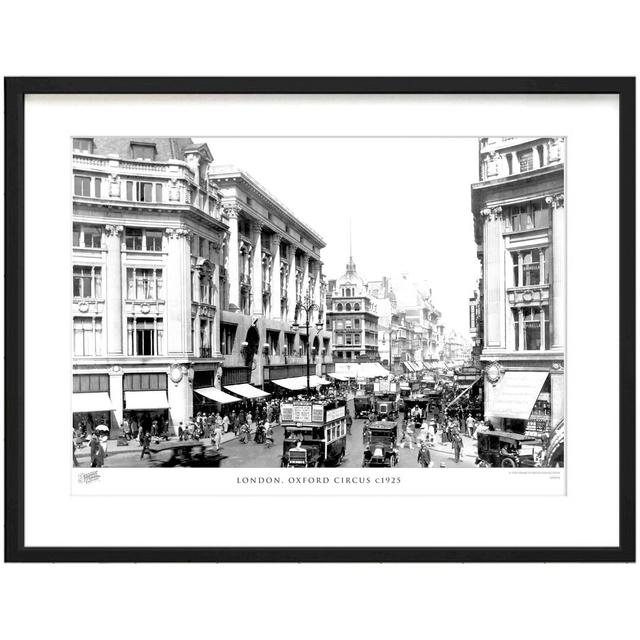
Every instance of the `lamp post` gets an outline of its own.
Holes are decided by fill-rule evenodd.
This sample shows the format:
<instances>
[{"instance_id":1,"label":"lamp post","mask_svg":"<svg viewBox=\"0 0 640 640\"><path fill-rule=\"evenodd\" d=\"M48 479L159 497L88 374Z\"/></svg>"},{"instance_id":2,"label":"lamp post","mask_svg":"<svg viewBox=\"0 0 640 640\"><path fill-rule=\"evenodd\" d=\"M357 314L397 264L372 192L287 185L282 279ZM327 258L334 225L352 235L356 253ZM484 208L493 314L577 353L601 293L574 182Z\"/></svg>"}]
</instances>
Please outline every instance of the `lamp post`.
<instances>
[{"instance_id":1,"label":"lamp post","mask_svg":"<svg viewBox=\"0 0 640 640\"><path fill-rule=\"evenodd\" d=\"M305 323L294 322L292 328L297 332L301 325L306 328L307 345L306 354L306 362L307 394L310 395L310 353L311 349L309 331L311 325L310 321L311 313L315 310L320 310L320 306L313 302L313 301L308 290L303 301L298 301L296 305L296 318L299 311L305 311ZM322 329L323 323L319 320L316 324L318 332Z\"/></svg>"}]
</instances>

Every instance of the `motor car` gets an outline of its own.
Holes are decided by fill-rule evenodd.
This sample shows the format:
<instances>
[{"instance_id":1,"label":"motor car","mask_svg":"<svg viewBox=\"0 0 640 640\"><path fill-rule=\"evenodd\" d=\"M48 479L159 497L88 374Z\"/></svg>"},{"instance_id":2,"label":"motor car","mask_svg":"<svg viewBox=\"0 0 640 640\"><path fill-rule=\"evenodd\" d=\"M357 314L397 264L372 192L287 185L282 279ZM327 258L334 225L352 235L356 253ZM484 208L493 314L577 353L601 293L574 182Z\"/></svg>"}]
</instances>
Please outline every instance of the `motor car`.
<instances>
[{"instance_id":1,"label":"motor car","mask_svg":"<svg viewBox=\"0 0 640 640\"><path fill-rule=\"evenodd\" d=\"M394 467L398 461L397 436L397 423L393 422L379 421L373 423L368 427L365 438L365 448L363 454L362 467L383 466Z\"/></svg>"},{"instance_id":2,"label":"motor car","mask_svg":"<svg viewBox=\"0 0 640 640\"><path fill-rule=\"evenodd\" d=\"M540 466L539 453L541 449L541 441L533 437L511 432L494 430L477 432L477 455L475 463L479 467L500 467L504 468L527 467L535 467Z\"/></svg>"},{"instance_id":3,"label":"motor car","mask_svg":"<svg viewBox=\"0 0 640 640\"><path fill-rule=\"evenodd\" d=\"M214 446L209 446L200 441L181 441L179 442L166 442L150 449L151 454L151 458L148 462L150 467L219 467L221 462L228 457L215 450Z\"/></svg>"}]
</instances>

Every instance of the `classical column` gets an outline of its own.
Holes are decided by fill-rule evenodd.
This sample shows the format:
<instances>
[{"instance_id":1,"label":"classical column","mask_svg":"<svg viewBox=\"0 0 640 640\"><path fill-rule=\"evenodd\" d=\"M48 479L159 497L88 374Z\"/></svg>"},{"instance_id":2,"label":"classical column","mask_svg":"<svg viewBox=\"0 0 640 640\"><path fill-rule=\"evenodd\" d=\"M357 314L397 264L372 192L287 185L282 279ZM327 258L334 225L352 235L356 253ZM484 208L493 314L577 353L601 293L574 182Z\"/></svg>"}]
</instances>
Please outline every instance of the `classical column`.
<instances>
[{"instance_id":1,"label":"classical column","mask_svg":"<svg viewBox=\"0 0 640 640\"><path fill-rule=\"evenodd\" d=\"M273 258L271 280L271 317L279 319L281 316L281 279L280 274L281 262L280 247L282 236L277 234L272 237L272 251Z\"/></svg>"},{"instance_id":2,"label":"classical column","mask_svg":"<svg viewBox=\"0 0 640 640\"><path fill-rule=\"evenodd\" d=\"M262 251L261 234L263 226L260 222L252 222L253 248L251 266L251 282L252 300L251 311L253 315L261 315L263 310L262 277Z\"/></svg>"},{"instance_id":3,"label":"classical column","mask_svg":"<svg viewBox=\"0 0 640 640\"><path fill-rule=\"evenodd\" d=\"M165 332L168 355L181 354L194 351L191 342L191 298L190 233L187 229L179 228L170 228L165 230L168 240L168 251L166 285L166 323Z\"/></svg>"},{"instance_id":4,"label":"classical column","mask_svg":"<svg viewBox=\"0 0 640 640\"><path fill-rule=\"evenodd\" d=\"M229 298L228 303L230 310L238 311L240 307L239 261L238 215L239 211L238 207L228 207L224 208L229 220L228 262L227 269L227 276L229 288Z\"/></svg>"},{"instance_id":5,"label":"classical column","mask_svg":"<svg viewBox=\"0 0 640 640\"><path fill-rule=\"evenodd\" d=\"M302 263L302 285L300 289L300 294L303 300L304 300L306 294L309 289L309 265L310 259L308 255L304 253ZM311 313L310 318L310 322L314 321L313 320L313 313Z\"/></svg>"},{"instance_id":6,"label":"classical column","mask_svg":"<svg viewBox=\"0 0 640 640\"><path fill-rule=\"evenodd\" d=\"M211 357L217 357L221 355L220 350L220 269L219 265L212 265L213 269L211 285L213 289L212 305L215 307L214 316L211 320L213 324L212 332Z\"/></svg>"},{"instance_id":7,"label":"classical column","mask_svg":"<svg viewBox=\"0 0 640 640\"><path fill-rule=\"evenodd\" d=\"M115 425L112 425L112 428L118 429L122 426L124 401L123 388L123 371L121 367L115 364L108 372L109 378L109 393L115 419Z\"/></svg>"},{"instance_id":8,"label":"classical column","mask_svg":"<svg viewBox=\"0 0 640 640\"><path fill-rule=\"evenodd\" d=\"M501 216L502 212L502 207L496 207L492 209L484 209L480 212L484 217L484 267L485 299L484 320L485 348L504 347L505 327L505 307L506 303L505 294L504 261L504 242L502 237L503 225Z\"/></svg>"},{"instance_id":9,"label":"classical column","mask_svg":"<svg viewBox=\"0 0 640 640\"><path fill-rule=\"evenodd\" d=\"M294 321L296 304L297 303L296 288L296 258L295 260L296 249L294 245L289 245L288 252L288 263L289 267L288 286L288 308L287 310L288 320L291 324Z\"/></svg>"},{"instance_id":10,"label":"classical column","mask_svg":"<svg viewBox=\"0 0 640 640\"><path fill-rule=\"evenodd\" d=\"M106 263L106 287L107 291L106 300L107 330L107 355L123 355L123 329L122 324L123 306L121 244L122 226L105 225L107 254Z\"/></svg>"},{"instance_id":11,"label":"classical column","mask_svg":"<svg viewBox=\"0 0 640 640\"><path fill-rule=\"evenodd\" d=\"M185 425L189 418L193 416L193 392L192 388L193 370L188 363L171 365L169 375L167 393L168 397L170 426L173 431L173 435L177 435L180 421Z\"/></svg>"},{"instance_id":12,"label":"classical column","mask_svg":"<svg viewBox=\"0 0 640 640\"><path fill-rule=\"evenodd\" d=\"M547 204L552 207L552 303L550 317L552 332L551 349L563 349L565 345L565 294L566 288L565 275L565 241L566 229L564 201L564 195L560 194L556 196L546 198Z\"/></svg>"}]
</instances>

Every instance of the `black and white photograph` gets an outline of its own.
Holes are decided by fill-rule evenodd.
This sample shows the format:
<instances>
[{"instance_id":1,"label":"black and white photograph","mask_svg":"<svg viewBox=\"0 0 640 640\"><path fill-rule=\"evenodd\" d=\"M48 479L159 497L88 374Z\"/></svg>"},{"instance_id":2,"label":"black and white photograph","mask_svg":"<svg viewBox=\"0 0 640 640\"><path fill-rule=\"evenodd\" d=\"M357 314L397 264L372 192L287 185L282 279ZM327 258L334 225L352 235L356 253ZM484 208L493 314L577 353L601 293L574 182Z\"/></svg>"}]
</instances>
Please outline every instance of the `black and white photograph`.
<instances>
[{"instance_id":1,"label":"black and white photograph","mask_svg":"<svg viewBox=\"0 0 640 640\"><path fill-rule=\"evenodd\" d=\"M565 424L566 234L565 165L570 140L556 134L486 137L362 136L203 137L95 136L90 131L69 140L72 193L68 217L72 243L71 346L73 384L71 441L73 468L236 468L379 468L380 475L411 467L430 474L452 469L509 469L515 472L565 467Z\"/></svg>"}]
</instances>

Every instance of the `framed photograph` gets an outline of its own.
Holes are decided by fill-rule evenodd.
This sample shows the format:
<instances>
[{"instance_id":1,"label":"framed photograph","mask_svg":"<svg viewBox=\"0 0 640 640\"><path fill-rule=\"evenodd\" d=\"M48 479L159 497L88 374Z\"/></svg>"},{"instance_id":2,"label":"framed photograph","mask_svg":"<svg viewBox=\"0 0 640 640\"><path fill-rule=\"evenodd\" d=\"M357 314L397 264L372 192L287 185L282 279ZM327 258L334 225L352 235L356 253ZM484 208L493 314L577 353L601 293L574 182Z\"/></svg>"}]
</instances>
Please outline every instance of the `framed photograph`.
<instances>
[{"instance_id":1,"label":"framed photograph","mask_svg":"<svg viewBox=\"0 0 640 640\"><path fill-rule=\"evenodd\" d=\"M635 80L631 78L7 78L5 82L6 560L11 561L557 562L635 561Z\"/></svg>"}]
</instances>

